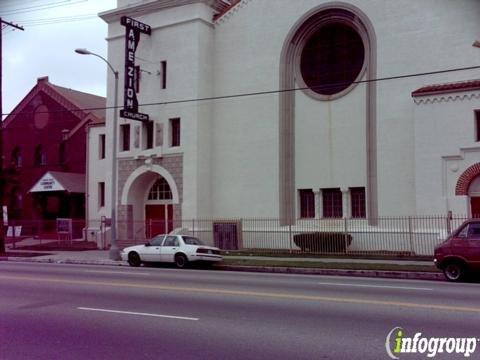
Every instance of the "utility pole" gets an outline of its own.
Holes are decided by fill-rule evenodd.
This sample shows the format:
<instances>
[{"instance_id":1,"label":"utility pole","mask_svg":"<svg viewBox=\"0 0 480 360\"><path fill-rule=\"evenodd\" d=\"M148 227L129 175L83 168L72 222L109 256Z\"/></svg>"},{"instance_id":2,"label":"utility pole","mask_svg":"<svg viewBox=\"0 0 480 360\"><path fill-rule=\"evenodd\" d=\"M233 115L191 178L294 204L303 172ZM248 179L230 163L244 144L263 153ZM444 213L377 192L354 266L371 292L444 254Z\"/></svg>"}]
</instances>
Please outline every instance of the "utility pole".
<instances>
[{"instance_id":1,"label":"utility pole","mask_svg":"<svg viewBox=\"0 0 480 360\"><path fill-rule=\"evenodd\" d=\"M0 170L2 173L3 178L0 182L0 201L1 209L0 213L3 213L4 198L5 188L4 190L5 181L3 165L4 160L3 141L3 105L2 80L3 76L2 69L2 32L4 27L12 27L19 30L24 30L24 28L16 24L10 22L4 21L0 16ZM5 225L2 217L1 221L0 234L0 254L5 254L5 237L6 233L5 229Z\"/></svg>"}]
</instances>

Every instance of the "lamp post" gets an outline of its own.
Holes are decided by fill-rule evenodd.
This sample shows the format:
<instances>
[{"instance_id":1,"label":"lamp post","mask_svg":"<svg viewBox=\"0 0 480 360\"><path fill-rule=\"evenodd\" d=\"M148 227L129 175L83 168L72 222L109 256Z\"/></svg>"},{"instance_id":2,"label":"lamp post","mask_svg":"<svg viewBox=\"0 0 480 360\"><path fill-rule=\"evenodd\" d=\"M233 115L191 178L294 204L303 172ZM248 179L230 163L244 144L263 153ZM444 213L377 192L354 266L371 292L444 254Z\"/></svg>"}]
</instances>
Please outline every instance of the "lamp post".
<instances>
[{"instance_id":1,"label":"lamp post","mask_svg":"<svg viewBox=\"0 0 480 360\"><path fill-rule=\"evenodd\" d=\"M116 184L117 170L117 158L116 154L117 148L116 144L117 140L117 125L118 87L119 74L105 58L84 48L76 48L75 52L82 55L93 55L103 60L109 67L115 76L114 99L114 108L112 146L112 171L111 194L111 246L109 252L110 259L115 260L119 260L121 259L116 236L116 224L117 188Z\"/></svg>"}]
</instances>

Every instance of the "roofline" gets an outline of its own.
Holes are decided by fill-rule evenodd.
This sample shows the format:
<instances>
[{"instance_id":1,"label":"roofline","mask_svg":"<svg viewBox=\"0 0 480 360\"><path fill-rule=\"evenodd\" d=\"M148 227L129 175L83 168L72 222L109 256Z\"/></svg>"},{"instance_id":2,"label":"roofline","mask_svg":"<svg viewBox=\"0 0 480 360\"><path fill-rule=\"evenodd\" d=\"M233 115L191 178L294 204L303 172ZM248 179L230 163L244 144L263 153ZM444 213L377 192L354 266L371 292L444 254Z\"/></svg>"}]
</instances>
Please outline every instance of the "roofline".
<instances>
[{"instance_id":1,"label":"roofline","mask_svg":"<svg viewBox=\"0 0 480 360\"><path fill-rule=\"evenodd\" d=\"M152 12L180 6L189 5L198 3L202 3L210 7L215 10L215 0L157 0L155 1L151 1L147 3L139 3L109 10L100 13L97 15L107 23L111 23L119 20L121 16L128 16L133 14L131 13L135 13L135 16L141 16Z\"/></svg>"},{"instance_id":2,"label":"roofline","mask_svg":"<svg viewBox=\"0 0 480 360\"><path fill-rule=\"evenodd\" d=\"M453 93L463 92L474 91L480 90L480 80L466 80L468 81L457 82L438 84L434 84L422 87L412 92L411 95L413 98L426 96L446 94ZM438 87L438 89L433 89L434 87Z\"/></svg>"},{"instance_id":3,"label":"roofline","mask_svg":"<svg viewBox=\"0 0 480 360\"><path fill-rule=\"evenodd\" d=\"M222 11L220 12L214 16L214 22L218 21L221 18L228 13L235 7L239 4L240 4L242 0L231 0L231 4Z\"/></svg>"},{"instance_id":4,"label":"roofline","mask_svg":"<svg viewBox=\"0 0 480 360\"><path fill-rule=\"evenodd\" d=\"M52 92L62 99L63 103L54 98L54 100L60 103L60 105L80 120L82 120L90 114L70 98L65 96L56 89L54 88L57 86L61 88L102 98L101 96L96 95L62 87L58 85L53 84L48 81L48 77L42 77L37 79L37 82L27 94L15 107L7 116L3 122L3 127L7 127L15 118L18 115L22 112L21 109L27 105L33 98L37 94L42 91L46 92L48 95L52 96L52 94L48 94L48 90Z\"/></svg>"}]
</instances>

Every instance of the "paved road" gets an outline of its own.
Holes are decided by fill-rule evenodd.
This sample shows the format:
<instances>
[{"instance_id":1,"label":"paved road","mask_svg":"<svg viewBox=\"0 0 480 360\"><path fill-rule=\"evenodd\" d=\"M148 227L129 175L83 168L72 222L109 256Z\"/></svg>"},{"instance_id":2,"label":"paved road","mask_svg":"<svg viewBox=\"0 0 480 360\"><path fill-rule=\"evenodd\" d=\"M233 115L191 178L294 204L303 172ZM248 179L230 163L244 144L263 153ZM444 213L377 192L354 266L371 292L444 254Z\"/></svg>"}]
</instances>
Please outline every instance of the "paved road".
<instances>
[{"instance_id":1,"label":"paved road","mask_svg":"<svg viewBox=\"0 0 480 360\"><path fill-rule=\"evenodd\" d=\"M419 332L426 337L480 337L480 284L455 284L423 281L223 272L199 270L180 270L158 267L136 268L0 262L0 359L333 359L388 359L385 342L388 333L397 326L402 327L407 337ZM400 354L402 359L423 358L427 356ZM435 358L464 359L463 355L449 355ZM479 348L469 358L480 358L480 343Z\"/></svg>"}]
</instances>

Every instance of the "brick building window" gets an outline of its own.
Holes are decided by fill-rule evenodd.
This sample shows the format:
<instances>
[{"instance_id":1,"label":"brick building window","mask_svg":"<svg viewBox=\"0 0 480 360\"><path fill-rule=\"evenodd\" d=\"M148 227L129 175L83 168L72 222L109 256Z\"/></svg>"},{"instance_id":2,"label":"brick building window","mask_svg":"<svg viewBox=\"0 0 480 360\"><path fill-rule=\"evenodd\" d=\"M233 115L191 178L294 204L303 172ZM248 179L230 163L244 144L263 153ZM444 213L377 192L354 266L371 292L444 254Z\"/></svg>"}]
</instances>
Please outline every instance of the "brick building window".
<instances>
[{"instance_id":1,"label":"brick building window","mask_svg":"<svg viewBox=\"0 0 480 360\"><path fill-rule=\"evenodd\" d=\"M315 216L315 197L313 192L312 189L301 189L299 190L300 202L300 217L303 218L314 218Z\"/></svg>"},{"instance_id":2,"label":"brick building window","mask_svg":"<svg viewBox=\"0 0 480 360\"><path fill-rule=\"evenodd\" d=\"M64 142L61 142L59 146L59 155L58 153L59 159L59 164L64 165L66 161L66 151L65 146L66 146Z\"/></svg>"},{"instance_id":3,"label":"brick building window","mask_svg":"<svg viewBox=\"0 0 480 360\"><path fill-rule=\"evenodd\" d=\"M328 218L340 218L343 216L342 199L342 191L338 188L331 189L322 189L322 197L323 217Z\"/></svg>"},{"instance_id":4,"label":"brick building window","mask_svg":"<svg viewBox=\"0 0 480 360\"><path fill-rule=\"evenodd\" d=\"M21 148L17 146L14 149L12 152L11 159L12 165L17 168L21 168L22 166L23 161L21 152Z\"/></svg>"},{"instance_id":5,"label":"brick building window","mask_svg":"<svg viewBox=\"0 0 480 360\"><path fill-rule=\"evenodd\" d=\"M124 124L120 126L121 142L121 151L129 151L130 149L130 124Z\"/></svg>"},{"instance_id":6,"label":"brick building window","mask_svg":"<svg viewBox=\"0 0 480 360\"><path fill-rule=\"evenodd\" d=\"M46 165L46 154L44 149L42 145L37 145L36 149L35 147L34 161L34 165L37 166L41 166Z\"/></svg>"},{"instance_id":7,"label":"brick building window","mask_svg":"<svg viewBox=\"0 0 480 360\"><path fill-rule=\"evenodd\" d=\"M354 188L350 188L351 208L351 218L366 218L366 204L365 187L356 187Z\"/></svg>"},{"instance_id":8,"label":"brick building window","mask_svg":"<svg viewBox=\"0 0 480 360\"><path fill-rule=\"evenodd\" d=\"M23 209L23 196L21 191L19 187L14 187L9 193L9 209L13 214L18 215L17 212Z\"/></svg>"}]
</instances>

